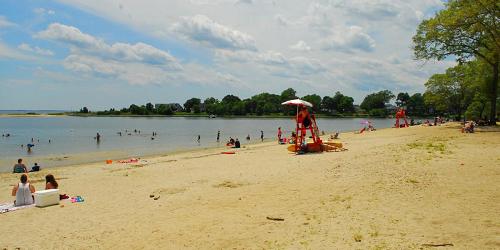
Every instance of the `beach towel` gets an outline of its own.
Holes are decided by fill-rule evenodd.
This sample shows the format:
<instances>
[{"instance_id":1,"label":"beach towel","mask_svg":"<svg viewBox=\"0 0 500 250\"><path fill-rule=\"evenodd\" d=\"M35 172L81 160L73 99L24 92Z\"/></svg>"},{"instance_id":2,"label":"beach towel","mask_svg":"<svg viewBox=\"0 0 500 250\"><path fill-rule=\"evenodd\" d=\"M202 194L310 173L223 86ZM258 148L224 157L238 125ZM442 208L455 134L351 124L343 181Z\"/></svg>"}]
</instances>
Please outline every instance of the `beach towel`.
<instances>
[{"instance_id":1,"label":"beach towel","mask_svg":"<svg viewBox=\"0 0 500 250\"><path fill-rule=\"evenodd\" d=\"M117 161L120 163L136 163L140 160L135 158L129 158L131 159L123 160Z\"/></svg>"},{"instance_id":2,"label":"beach towel","mask_svg":"<svg viewBox=\"0 0 500 250\"><path fill-rule=\"evenodd\" d=\"M16 207L13 202L11 203L6 203L0 204L0 214L1 214L18 210L28 208L33 207L36 205L34 204L26 205L22 206L18 206Z\"/></svg>"}]
</instances>

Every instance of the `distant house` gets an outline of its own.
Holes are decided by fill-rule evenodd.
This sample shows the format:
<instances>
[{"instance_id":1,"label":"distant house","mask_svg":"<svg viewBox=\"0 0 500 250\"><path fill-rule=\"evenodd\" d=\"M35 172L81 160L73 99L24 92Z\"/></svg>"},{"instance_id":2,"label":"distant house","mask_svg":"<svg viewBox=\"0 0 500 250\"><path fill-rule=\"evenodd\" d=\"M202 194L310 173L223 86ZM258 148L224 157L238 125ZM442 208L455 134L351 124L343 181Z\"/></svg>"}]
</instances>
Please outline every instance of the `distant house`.
<instances>
[{"instance_id":1,"label":"distant house","mask_svg":"<svg viewBox=\"0 0 500 250\"><path fill-rule=\"evenodd\" d=\"M353 104L355 113L361 113L362 111L361 107L359 106L361 105L354 105Z\"/></svg>"},{"instance_id":2,"label":"distant house","mask_svg":"<svg viewBox=\"0 0 500 250\"><path fill-rule=\"evenodd\" d=\"M398 107L392 104L387 104L386 103L385 108L389 114L393 114L397 112L398 108Z\"/></svg>"},{"instance_id":3,"label":"distant house","mask_svg":"<svg viewBox=\"0 0 500 250\"><path fill-rule=\"evenodd\" d=\"M176 112L184 111L183 110L183 106L178 103L168 103L170 104L167 104L171 106L173 111Z\"/></svg>"}]
</instances>

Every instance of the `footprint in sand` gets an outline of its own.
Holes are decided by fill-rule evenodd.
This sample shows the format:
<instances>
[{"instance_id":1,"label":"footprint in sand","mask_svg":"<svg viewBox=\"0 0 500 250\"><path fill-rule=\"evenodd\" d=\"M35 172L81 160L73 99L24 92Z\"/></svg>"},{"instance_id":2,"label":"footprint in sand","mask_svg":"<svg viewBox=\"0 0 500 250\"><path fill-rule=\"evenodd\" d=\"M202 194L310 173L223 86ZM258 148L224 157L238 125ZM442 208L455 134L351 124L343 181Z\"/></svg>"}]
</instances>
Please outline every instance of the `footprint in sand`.
<instances>
[{"instance_id":1,"label":"footprint in sand","mask_svg":"<svg viewBox=\"0 0 500 250\"><path fill-rule=\"evenodd\" d=\"M185 189L187 188L160 188L155 190L148 196L153 199L156 200L160 199L162 193L163 194L171 195L174 194L181 193L187 190Z\"/></svg>"}]
</instances>

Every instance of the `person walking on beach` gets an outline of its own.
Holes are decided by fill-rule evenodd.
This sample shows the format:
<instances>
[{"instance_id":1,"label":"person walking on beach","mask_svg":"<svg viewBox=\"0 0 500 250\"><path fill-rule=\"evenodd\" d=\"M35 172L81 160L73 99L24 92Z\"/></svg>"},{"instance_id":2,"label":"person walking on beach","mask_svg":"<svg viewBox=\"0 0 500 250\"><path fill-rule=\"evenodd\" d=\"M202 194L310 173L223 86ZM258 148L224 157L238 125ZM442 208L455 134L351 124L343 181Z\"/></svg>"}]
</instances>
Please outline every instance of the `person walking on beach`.
<instances>
[{"instance_id":1,"label":"person walking on beach","mask_svg":"<svg viewBox=\"0 0 500 250\"><path fill-rule=\"evenodd\" d=\"M264 136L264 134L262 130L261 131L261 136L260 137L262 142L263 142Z\"/></svg>"},{"instance_id":2,"label":"person walking on beach","mask_svg":"<svg viewBox=\"0 0 500 250\"><path fill-rule=\"evenodd\" d=\"M217 142L221 141L220 140L220 130L218 130L217 135Z\"/></svg>"}]
</instances>

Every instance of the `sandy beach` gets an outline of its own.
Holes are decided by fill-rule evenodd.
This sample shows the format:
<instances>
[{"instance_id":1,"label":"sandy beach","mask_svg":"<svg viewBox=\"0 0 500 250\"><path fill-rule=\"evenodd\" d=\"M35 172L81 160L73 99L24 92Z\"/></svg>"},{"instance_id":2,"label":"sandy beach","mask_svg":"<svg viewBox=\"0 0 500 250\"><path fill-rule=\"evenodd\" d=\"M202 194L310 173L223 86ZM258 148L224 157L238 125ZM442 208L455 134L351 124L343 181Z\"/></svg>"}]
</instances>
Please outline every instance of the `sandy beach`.
<instances>
[{"instance_id":1,"label":"sandy beach","mask_svg":"<svg viewBox=\"0 0 500 250\"><path fill-rule=\"evenodd\" d=\"M437 127L413 127L402 129L385 129L362 134L343 133L341 139L348 151L300 155L289 154L285 146L270 142L244 146L233 155L222 155L220 147L149 158L137 164L103 163L46 169L28 176L38 191L44 188L44 176L51 172L58 179L61 193L84 196L85 201L80 203L64 201L60 205L43 208L31 208L0 214L0 249L87 249L91 248L118 249L321 249L500 249L500 132L484 131L471 134L460 134L458 123ZM19 174L1 173L0 178L0 203L12 201L11 186L18 182Z\"/></svg>"}]
</instances>

